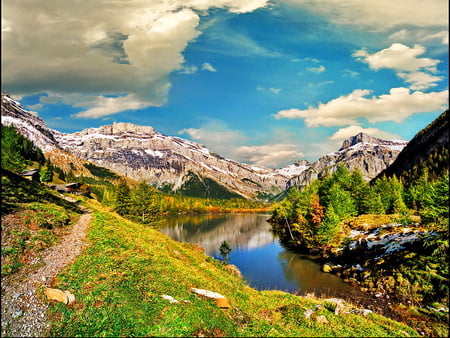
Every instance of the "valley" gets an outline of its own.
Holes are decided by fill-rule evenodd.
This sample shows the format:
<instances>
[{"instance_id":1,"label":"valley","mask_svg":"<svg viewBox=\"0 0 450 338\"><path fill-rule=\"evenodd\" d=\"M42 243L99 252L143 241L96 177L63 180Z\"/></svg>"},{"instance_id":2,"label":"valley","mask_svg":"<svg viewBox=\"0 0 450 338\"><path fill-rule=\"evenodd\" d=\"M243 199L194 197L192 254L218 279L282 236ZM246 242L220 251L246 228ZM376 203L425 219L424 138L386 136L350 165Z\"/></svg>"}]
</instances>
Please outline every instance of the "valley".
<instances>
[{"instance_id":1,"label":"valley","mask_svg":"<svg viewBox=\"0 0 450 338\"><path fill-rule=\"evenodd\" d=\"M279 170L247 165L226 159L193 142L160 134L151 128L121 122L68 135L48 128L44 122L5 94L2 98L2 185L2 220L8 220L8 227L2 233L2 276L11 280L39 264L40 251L53 247L64 235L65 228L75 221L82 205L93 212L94 218L88 231L89 249L46 285L81 291L76 294L82 299L72 307L66 308L61 304L50 304L50 326L54 335L80 334L85 335L114 334L173 335L198 333L235 335L262 334L266 325L273 327L275 336L284 336L288 331L303 335L322 333L337 335L355 334L361 329L383 337L388 331L381 330L382 314L406 324L414 329L409 335L446 336L448 327L443 320L448 313L448 290L442 282L448 280L448 233L445 227L448 221L448 110L409 142L377 139L361 133L344 141L340 149L313 162L300 161ZM204 255L201 247L178 244L160 235L157 229L168 215L233 213L264 211L271 213L271 228L287 248L301 254L314 254L326 272L335 274L372 300L373 304L355 298L339 316L327 299L298 296L294 299L284 292L253 290L230 265ZM211 309L219 321L210 327L205 321L200 329L192 326L191 319L203 313L199 303L186 292L190 287L212 289L226 295L236 305L227 317L222 310ZM133 315L132 326L123 326L124 317L117 311L106 316L118 327L109 331L102 325L90 328L81 318L103 316L105 310L123 303ZM175 299L186 299L195 304L191 317L182 319L181 314L158 297L168 294ZM46 187L66 184L76 181L81 186L70 207L59 199L59 193ZM139 325L141 313L150 311L150 304L158 304L153 323L163 316L163 324ZM44 184L28 181L20 176L24 169L36 168ZM143 269L158 285L154 290L140 284L139 280L149 280L133 269ZM145 289L143 308L134 306L139 287ZM260 307L238 300L242 297L259 298ZM207 281L198 268L215 275L218 282ZM324 320L339 325L332 333L323 328ZM349 325L352 315L361 317L360 326ZM279 314L294 311L297 319L287 319ZM407 154L408 164L399 166L397 158L401 158ZM403 335L409 328L402 326L394 335ZM114 272L117 263L124 273ZM273 307L282 298L285 305ZM309 309L312 302L321 311ZM126 300L113 290L120 289ZM168 311L177 319L161 314ZM176 321L182 321L185 326L178 328ZM109 261L104 267L97 259ZM194 268L182 264L189 260ZM74 275L85 277L75 282ZM391 172L396 165L401 171Z\"/></svg>"}]
</instances>

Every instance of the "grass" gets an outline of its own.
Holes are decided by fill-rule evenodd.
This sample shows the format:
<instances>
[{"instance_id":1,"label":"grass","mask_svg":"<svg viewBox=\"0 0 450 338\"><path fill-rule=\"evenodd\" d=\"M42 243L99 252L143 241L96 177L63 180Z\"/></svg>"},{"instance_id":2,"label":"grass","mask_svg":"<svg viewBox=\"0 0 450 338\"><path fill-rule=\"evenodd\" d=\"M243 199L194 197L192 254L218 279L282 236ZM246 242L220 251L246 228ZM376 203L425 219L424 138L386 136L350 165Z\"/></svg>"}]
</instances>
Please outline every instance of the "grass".
<instances>
[{"instance_id":1,"label":"grass","mask_svg":"<svg viewBox=\"0 0 450 338\"><path fill-rule=\"evenodd\" d=\"M2 169L2 201L1 246L2 250L1 261L1 272L2 276L10 275L27 266L29 258L34 256L44 249L57 243L59 237L65 232L67 227L78 219L81 211L78 206L61 198L57 194L38 183L32 182L8 171Z\"/></svg>"},{"instance_id":2,"label":"grass","mask_svg":"<svg viewBox=\"0 0 450 338\"><path fill-rule=\"evenodd\" d=\"M94 218L90 226L88 237L89 245L79 257L58 276L54 286L75 293L76 302L69 307L60 303L51 305L52 325L50 335L55 336L78 336L83 337L130 336L281 336L285 337L300 336L417 336L414 330L404 325L375 314L364 317L354 314L337 315L325 306L323 300L299 297L280 291L257 291L249 287L246 282L228 271L225 265L207 256L194 245L179 243L151 228L124 219L93 200L85 200L86 205L94 211ZM201 298L189 291L193 287L211 290L226 296L231 306L228 310L219 308L210 300ZM324 305L314 314L325 316L330 324L324 324L305 318L304 311L315 308L319 304ZM171 304L161 296L170 295L180 302Z\"/></svg>"}]
</instances>

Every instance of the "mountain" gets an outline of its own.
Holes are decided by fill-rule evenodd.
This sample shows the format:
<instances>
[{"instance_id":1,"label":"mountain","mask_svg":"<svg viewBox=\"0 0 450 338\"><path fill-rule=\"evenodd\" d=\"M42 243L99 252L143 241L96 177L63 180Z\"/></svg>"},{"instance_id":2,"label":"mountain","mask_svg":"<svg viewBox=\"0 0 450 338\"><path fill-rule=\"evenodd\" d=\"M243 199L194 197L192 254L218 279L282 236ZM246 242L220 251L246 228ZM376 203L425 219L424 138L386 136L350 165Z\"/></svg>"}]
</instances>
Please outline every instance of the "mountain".
<instances>
[{"instance_id":1,"label":"mountain","mask_svg":"<svg viewBox=\"0 0 450 338\"><path fill-rule=\"evenodd\" d=\"M355 136L349 138L344 141L341 148L337 151L323 156L316 161L309 165L298 175L292 178L287 181L287 188L294 186L305 186L315 179L319 178L328 173L330 174L336 171L339 166L343 165L350 170L359 169L364 179L368 181L374 178L382 171L392 164L398 155L408 142L401 140L384 140L372 137L364 133L360 133Z\"/></svg>"},{"instance_id":2,"label":"mountain","mask_svg":"<svg viewBox=\"0 0 450 338\"><path fill-rule=\"evenodd\" d=\"M431 175L438 176L444 170L449 168L449 111L447 110L440 115L440 116L419 132L414 137L396 158L392 165L387 168L378 175L379 178L384 175L388 177L395 175L398 177L414 176L421 168L426 167Z\"/></svg>"},{"instance_id":3,"label":"mountain","mask_svg":"<svg viewBox=\"0 0 450 338\"><path fill-rule=\"evenodd\" d=\"M92 176L83 164L90 162L137 181L144 181L166 191L174 191L192 196L229 198L237 196L253 199L274 196L294 185L305 185L327 173L335 171L339 165L344 165L350 169L359 169L366 180L372 179L392 163L406 144L406 141L386 141L361 133L344 141L340 150L319 158L316 162L299 161L280 169L272 169L240 163L223 157L211 151L202 145L181 138L164 135L156 131L151 126L140 126L129 123L116 123L69 134L64 133L48 128L43 120L34 113L27 111L16 101L9 97L6 93L2 93L2 124L13 125L26 137L40 147L51 161L65 171L74 171L79 175Z\"/></svg>"},{"instance_id":4,"label":"mountain","mask_svg":"<svg viewBox=\"0 0 450 338\"><path fill-rule=\"evenodd\" d=\"M117 123L96 128L91 128L71 134L67 134L48 128L36 114L25 110L19 103L9 97L6 93L2 93L2 124L15 126L21 134L31 140L49 156L51 161L67 172L87 161L114 171L122 175L139 181L143 180L158 187L168 187L172 190L191 190L188 184L203 184L206 191L213 181L222 186L223 191L228 191L247 198L254 198L260 194L278 194L284 189L288 176L271 169L244 164L221 157L199 144L176 137L167 136L157 132L150 126L139 126L128 123Z\"/></svg>"}]
</instances>

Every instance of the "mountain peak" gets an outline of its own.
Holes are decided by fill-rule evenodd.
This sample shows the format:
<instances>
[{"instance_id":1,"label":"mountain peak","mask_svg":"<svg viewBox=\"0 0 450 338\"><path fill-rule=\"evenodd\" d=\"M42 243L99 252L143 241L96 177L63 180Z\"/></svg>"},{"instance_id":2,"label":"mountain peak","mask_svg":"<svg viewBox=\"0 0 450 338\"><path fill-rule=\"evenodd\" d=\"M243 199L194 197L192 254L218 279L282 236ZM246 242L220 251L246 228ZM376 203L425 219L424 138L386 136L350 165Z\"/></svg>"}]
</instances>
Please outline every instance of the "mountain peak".
<instances>
[{"instance_id":1,"label":"mountain peak","mask_svg":"<svg viewBox=\"0 0 450 338\"><path fill-rule=\"evenodd\" d=\"M105 135L121 135L125 133L141 134L152 135L156 133L153 127L149 126L141 126L130 123L119 122L119 123L114 122L112 125L104 125L97 128L89 128L74 134L84 135L93 134L97 133Z\"/></svg>"},{"instance_id":2,"label":"mountain peak","mask_svg":"<svg viewBox=\"0 0 450 338\"><path fill-rule=\"evenodd\" d=\"M356 135L349 138L343 141L342 147L338 150L340 151L362 142L371 143L378 143L382 140L373 137L369 135L362 132L361 132Z\"/></svg>"},{"instance_id":3,"label":"mountain peak","mask_svg":"<svg viewBox=\"0 0 450 338\"><path fill-rule=\"evenodd\" d=\"M344 150L353 146L359 143L366 143L382 145L387 146L393 146L397 145L404 146L407 144L407 141L401 140L385 140L374 137L362 132L361 132L356 135L349 138L343 141L342 147L338 150L340 151Z\"/></svg>"}]
</instances>

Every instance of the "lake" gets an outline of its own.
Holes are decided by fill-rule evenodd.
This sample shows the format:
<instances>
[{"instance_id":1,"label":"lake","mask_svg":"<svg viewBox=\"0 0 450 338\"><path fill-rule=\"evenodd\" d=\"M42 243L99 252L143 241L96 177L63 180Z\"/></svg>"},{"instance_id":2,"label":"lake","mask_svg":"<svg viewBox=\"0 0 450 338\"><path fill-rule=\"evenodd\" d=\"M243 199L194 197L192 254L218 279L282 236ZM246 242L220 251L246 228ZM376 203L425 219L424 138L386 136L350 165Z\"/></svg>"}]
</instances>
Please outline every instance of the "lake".
<instances>
[{"instance_id":1,"label":"lake","mask_svg":"<svg viewBox=\"0 0 450 338\"><path fill-rule=\"evenodd\" d=\"M219 248L224 241L228 243L232 250L229 256L229 263L237 266L250 286L258 290L280 290L301 295L308 293L313 293L318 296L338 296L356 290L333 274L323 273L319 264L306 257L293 252L283 246L271 231L271 225L266 221L270 218L269 214L246 213L244 214L175 215L167 218L161 232L180 242L198 244L206 250L206 254L217 259L221 259Z\"/></svg>"}]
</instances>

